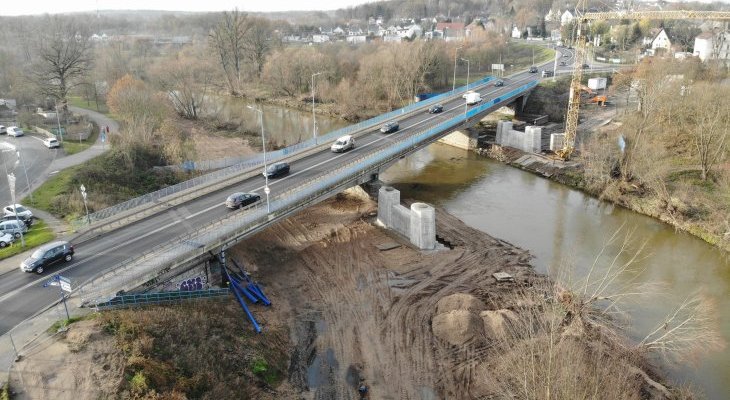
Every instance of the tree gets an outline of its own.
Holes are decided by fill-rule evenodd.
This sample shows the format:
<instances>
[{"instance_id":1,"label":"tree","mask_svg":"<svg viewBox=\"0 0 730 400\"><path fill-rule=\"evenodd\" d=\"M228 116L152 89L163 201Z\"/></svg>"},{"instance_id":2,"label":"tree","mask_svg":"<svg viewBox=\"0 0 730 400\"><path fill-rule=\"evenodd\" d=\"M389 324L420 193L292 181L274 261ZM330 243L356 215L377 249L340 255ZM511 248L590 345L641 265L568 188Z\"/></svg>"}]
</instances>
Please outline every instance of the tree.
<instances>
[{"instance_id":1,"label":"tree","mask_svg":"<svg viewBox=\"0 0 730 400\"><path fill-rule=\"evenodd\" d=\"M37 57L32 70L32 78L42 94L56 99L64 103L71 89L81 83L81 78L88 73L91 67L91 47L89 30L75 20L58 16L48 16L46 20L45 28L39 33L36 47Z\"/></svg>"},{"instance_id":2,"label":"tree","mask_svg":"<svg viewBox=\"0 0 730 400\"><path fill-rule=\"evenodd\" d=\"M123 123L123 128L120 136L122 145L139 144L152 144L156 133L164 121L170 114L170 109L165 97L153 91L143 82L130 75L126 75L115 83L108 95L107 103L111 112L120 118Z\"/></svg>"},{"instance_id":3,"label":"tree","mask_svg":"<svg viewBox=\"0 0 730 400\"><path fill-rule=\"evenodd\" d=\"M162 90L166 93L174 108L182 117L193 120L197 119L209 93L213 78L212 67L201 57L180 54L176 59L169 61L163 61L156 70L156 80Z\"/></svg>"},{"instance_id":4,"label":"tree","mask_svg":"<svg viewBox=\"0 0 730 400\"><path fill-rule=\"evenodd\" d=\"M715 84L702 82L683 89L682 96L682 105L679 109L681 114L677 120L680 124L684 133L688 136L695 150L693 154L699 164L702 180L706 180L713 167L726 156L730 148L730 101L727 96L727 87Z\"/></svg>"},{"instance_id":5,"label":"tree","mask_svg":"<svg viewBox=\"0 0 730 400\"><path fill-rule=\"evenodd\" d=\"M245 51L244 46L244 39L251 26L249 22L247 14L239 12L237 8L230 12L224 12L221 19L218 24L209 34L209 43L218 57L220 64L224 71L225 77L231 94L237 94L241 91L242 70Z\"/></svg>"},{"instance_id":6,"label":"tree","mask_svg":"<svg viewBox=\"0 0 730 400\"><path fill-rule=\"evenodd\" d=\"M253 18L247 33L244 37L244 45L246 56L255 66L258 78L260 77L266 58L271 49L271 24L268 19L260 18Z\"/></svg>"}]
</instances>

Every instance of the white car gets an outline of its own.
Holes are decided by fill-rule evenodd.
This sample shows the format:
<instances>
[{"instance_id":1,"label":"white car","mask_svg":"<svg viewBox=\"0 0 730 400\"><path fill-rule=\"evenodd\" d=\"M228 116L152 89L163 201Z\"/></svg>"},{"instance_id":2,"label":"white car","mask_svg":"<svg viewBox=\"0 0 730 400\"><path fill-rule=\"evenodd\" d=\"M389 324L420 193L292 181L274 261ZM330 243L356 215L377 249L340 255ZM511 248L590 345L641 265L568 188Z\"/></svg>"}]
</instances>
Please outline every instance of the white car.
<instances>
[{"instance_id":1,"label":"white car","mask_svg":"<svg viewBox=\"0 0 730 400\"><path fill-rule=\"evenodd\" d=\"M14 242L15 239L13 235L9 233L0 233L0 248L4 248L10 245Z\"/></svg>"},{"instance_id":2,"label":"white car","mask_svg":"<svg viewBox=\"0 0 730 400\"><path fill-rule=\"evenodd\" d=\"M24 136L24 133L22 129L16 126L12 126L7 128L7 135L15 137Z\"/></svg>"},{"instance_id":3,"label":"white car","mask_svg":"<svg viewBox=\"0 0 730 400\"><path fill-rule=\"evenodd\" d=\"M54 148L58 148L61 146L56 138L45 138L43 141L44 145L48 148L50 149Z\"/></svg>"},{"instance_id":4,"label":"white car","mask_svg":"<svg viewBox=\"0 0 730 400\"><path fill-rule=\"evenodd\" d=\"M339 138L333 143L331 147L331 151L337 153L346 151L355 148L355 142L351 135L346 135Z\"/></svg>"},{"instance_id":5,"label":"white car","mask_svg":"<svg viewBox=\"0 0 730 400\"><path fill-rule=\"evenodd\" d=\"M7 129L4 125L0 125L0 134L5 134L7 133Z\"/></svg>"},{"instance_id":6,"label":"white car","mask_svg":"<svg viewBox=\"0 0 730 400\"><path fill-rule=\"evenodd\" d=\"M4 215L8 216L8 215L12 216L18 215L22 217L29 218L33 217L32 211L31 211L20 204L15 204L15 208L13 205L9 205L3 208Z\"/></svg>"}]
</instances>

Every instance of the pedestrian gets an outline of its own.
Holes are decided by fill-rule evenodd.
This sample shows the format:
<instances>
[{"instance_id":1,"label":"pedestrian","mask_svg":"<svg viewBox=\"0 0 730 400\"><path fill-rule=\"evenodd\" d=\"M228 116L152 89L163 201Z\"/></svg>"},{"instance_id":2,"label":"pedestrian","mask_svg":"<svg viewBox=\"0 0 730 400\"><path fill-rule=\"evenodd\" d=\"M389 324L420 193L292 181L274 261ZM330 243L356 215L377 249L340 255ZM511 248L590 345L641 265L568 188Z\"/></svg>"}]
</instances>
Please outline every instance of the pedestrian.
<instances>
[{"instance_id":1,"label":"pedestrian","mask_svg":"<svg viewBox=\"0 0 730 400\"><path fill-rule=\"evenodd\" d=\"M108 124L105 128L107 134L110 132Z\"/></svg>"}]
</instances>

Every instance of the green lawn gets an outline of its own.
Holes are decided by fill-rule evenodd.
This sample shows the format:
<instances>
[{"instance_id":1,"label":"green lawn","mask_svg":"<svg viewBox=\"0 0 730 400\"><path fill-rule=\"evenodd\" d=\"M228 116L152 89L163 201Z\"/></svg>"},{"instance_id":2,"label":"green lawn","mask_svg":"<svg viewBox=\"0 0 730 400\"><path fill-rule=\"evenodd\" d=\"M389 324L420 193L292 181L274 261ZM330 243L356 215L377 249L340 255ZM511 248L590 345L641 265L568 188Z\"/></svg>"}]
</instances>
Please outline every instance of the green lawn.
<instances>
[{"instance_id":1,"label":"green lawn","mask_svg":"<svg viewBox=\"0 0 730 400\"><path fill-rule=\"evenodd\" d=\"M56 236L43 220L36 220L29 230L24 236L26 246L22 248L20 239L16 240L11 246L0 249L0 259L4 259L28 250L53 240Z\"/></svg>"},{"instance_id":2,"label":"green lawn","mask_svg":"<svg viewBox=\"0 0 730 400\"><path fill-rule=\"evenodd\" d=\"M44 183L33 192L33 201L30 200L30 197L27 197L22 200L24 203L36 208L55 214L54 211L55 206L54 200L57 196L68 193L69 188L73 188L72 181L76 173L80 166L76 166L62 170L48 178Z\"/></svg>"},{"instance_id":3,"label":"green lawn","mask_svg":"<svg viewBox=\"0 0 730 400\"><path fill-rule=\"evenodd\" d=\"M67 155L71 155L82 151L88 148L93 145L96 141L99 134L98 128L95 123L91 135L85 140L78 141L68 140L64 139L63 143L61 145L64 151Z\"/></svg>"}]
</instances>

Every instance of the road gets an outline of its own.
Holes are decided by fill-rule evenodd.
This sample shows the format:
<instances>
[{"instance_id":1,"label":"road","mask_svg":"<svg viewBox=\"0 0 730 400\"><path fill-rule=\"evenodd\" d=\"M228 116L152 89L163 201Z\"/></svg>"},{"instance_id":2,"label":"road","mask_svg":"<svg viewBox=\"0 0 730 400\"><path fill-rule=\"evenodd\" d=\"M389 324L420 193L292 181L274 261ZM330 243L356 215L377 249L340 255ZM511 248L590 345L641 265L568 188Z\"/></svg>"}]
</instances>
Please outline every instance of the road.
<instances>
[{"instance_id":1,"label":"road","mask_svg":"<svg viewBox=\"0 0 730 400\"><path fill-rule=\"evenodd\" d=\"M17 270L4 274L0 280L0 334L5 333L17 324L58 300L57 288L45 289L41 286L51 274L60 273L76 282L81 282L113 266L154 246L165 243L183 234L200 229L231 212L222 204L229 194L236 191L257 192L263 196L264 176L255 176L243 182L195 199L183 204L77 245L75 258L71 263L50 269L42 276ZM387 146L400 137L417 133L427 124L447 120L464 111L464 101L460 97L443 103L444 111L439 114L417 113L399 120L400 131L388 135L380 133L376 127L357 136L357 147L349 152L337 154L324 150L291 163L291 173L283 178L270 180L269 185L273 195L295 186L301 182L329 172L369 152L373 152ZM489 84L477 90L487 99L498 97L526 83L539 79L539 75L522 72L504 79L504 87L497 87ZM551 61L540 68L552 70Z\"/></svg>"},{"instance_id":2,"label":"road","mask_svg":"<svg viewBox=\"0 0 730 400\"><path fill-rule=\"evenodd\" d=\"M0 182L0 204L4 206L12 203L6 173L14 173L16 180L16 199L19 200L29 193L29 189L43 177L46 170L56 158L61 156L63 150L55 149L48 149L42 142L42 138L30 134L20 137L10 137L3 135L0 141L1 156L4 167L0 172L4 175Z\"/></svg>"}]
</instances>

